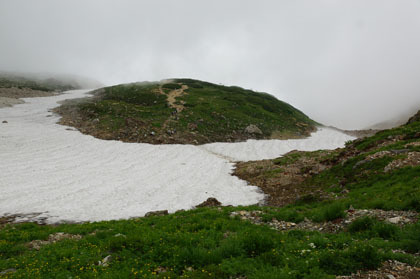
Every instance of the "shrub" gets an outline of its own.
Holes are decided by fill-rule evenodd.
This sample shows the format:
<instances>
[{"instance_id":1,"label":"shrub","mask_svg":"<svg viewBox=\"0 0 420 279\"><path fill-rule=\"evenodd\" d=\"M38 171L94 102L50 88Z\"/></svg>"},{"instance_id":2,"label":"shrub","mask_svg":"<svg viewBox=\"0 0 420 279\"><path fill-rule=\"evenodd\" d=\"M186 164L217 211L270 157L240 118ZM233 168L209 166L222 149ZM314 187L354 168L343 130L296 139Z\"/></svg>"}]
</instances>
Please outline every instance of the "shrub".
<instances>
[{"instance_id":1,"label":"shrub","mask_svg":"<svg viewBox=\"0 0 420 279\"><path fill-rule=\"evenodd\" d=\"M337 202L326 206L317 211L313 217L314 222L332 221L337 219L346 217L346 213L343 204Z\"/></svg>"},{"instance_id":2,"label":"shrub","mask_svg":"<svg viewBox=\"0 0 420 279\"><path fill-rule=\"evenodd\" d=\"M375 223L375 221L373 218L369 217L363 217L357 219L350 224L348 228L348 231L353 233L355 232L359 232L369 230L371 230Z\"/></svg>"}]
</instances>

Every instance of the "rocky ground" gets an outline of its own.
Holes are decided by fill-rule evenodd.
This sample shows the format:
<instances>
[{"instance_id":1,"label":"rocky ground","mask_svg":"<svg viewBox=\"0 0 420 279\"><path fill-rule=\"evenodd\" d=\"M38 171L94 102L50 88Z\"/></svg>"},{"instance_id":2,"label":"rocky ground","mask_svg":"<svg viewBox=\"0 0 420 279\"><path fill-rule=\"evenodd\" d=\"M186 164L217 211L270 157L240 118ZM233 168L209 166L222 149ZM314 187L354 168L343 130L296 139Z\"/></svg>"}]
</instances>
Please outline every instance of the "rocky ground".
<instances>
[{"instance_id":1,"label":"rocky ground","mask_svg":"<svg viewBox=\"0 0 420 279\"><path fill-rule=\"evenodd\" d=\"M267 196L266 201L266 205L275 206L285 206L309 195L314 196L318 199L326 199L333 198L332 194L315 185L307 187L301 187L301 184L308 178L332 166L331 162L327 159L333 154L333 151L324 150L309 156L304 156L307 152L292 151L277 160L268 160L245 162L241 162L237 163L234 174L240 178L247 181L252 185L258 185ZM284 160L290 160L287 165L280 165Z\"/></svg>"},{"instance_id":2,"label":"rocky ground","mask_svg":"<svg viewBox=\"0 0 420 279\"><path fill-rule=\"evenodd\" d=\"M369 271L358 271L358 272L348 276L337 276L336 279L416 279L420 278L420 268L409 265L408 264L393 260L390 260L383 263L382 267L377 270Z\"/></svg>"},{"instance_id":3,"label":"rocky ground","mask_svg":"<svg viewBox=\"0 0 420 279\"><path fill-rule=\"evenodd\" d=\"M24 103L24 101L19 99L21 98L42 97L53 96L59 93L55 92L49 92L37 90L33 90L28 88L0 88L0 108L5 107L9 107L18 104Z\"/></svg>"},{"instance_id":4,"label":"rocky ground","mask_svg":"<svg viewBox=\"0 0 420 279\"><path fill-rule=\"evenodd\" d=\"M336 233L345 230L347 226L357 219L363 217L371 217L381 221L383 221L401 226L408 224L412 224L418 222L418 213L413 211L387 211L376 209L363 209L359 210L353 209L349 209L347 212L346 217L327 222L317 223L305 218L305 220L299 223L289 222L278 220L274 218L270 221L264 222L262 217L263 211L236 211L231 213L231 217L239 216L242 220L246 220L258 225L267 225L276 230L282 231L297 230L302 230L317 231L329 233Z\"/></svg>"}]
</instances>

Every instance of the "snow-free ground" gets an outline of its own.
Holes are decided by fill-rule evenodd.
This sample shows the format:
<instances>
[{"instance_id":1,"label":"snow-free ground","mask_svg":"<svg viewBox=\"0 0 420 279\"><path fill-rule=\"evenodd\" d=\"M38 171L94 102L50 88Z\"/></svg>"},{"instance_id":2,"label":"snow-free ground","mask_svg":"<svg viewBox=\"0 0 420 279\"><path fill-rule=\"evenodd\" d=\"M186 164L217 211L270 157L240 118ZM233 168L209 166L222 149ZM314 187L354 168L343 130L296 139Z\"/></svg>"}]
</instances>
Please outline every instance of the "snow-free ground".
<instances>
[{"instance_id":1,"label":"snow-free ground","mask_svg":"<svg viewBox=\"0 0 420 279\"><path fill-rule=\"evenodd\" d=\"M71 128L56 124L59 118L49 111L56 106L58 101L86 96L86 90L70 91L60 96L32 98L24 99L26 103L0 109L0 216L17 214L28 215L31 220L46 219L50 223L66 221L74 222L108 220L141 216L150 211L167 209L171 212L181 209L188 209L204 201L209 197L215 197L225 205L248 205L257 203L263 200L264 196L257 187L249 185L231 174L234 166L233 162L274 158L294 149L303 150L331 149L343 146L345 142L353 138L339 132L328 129L321 129L308 139L292 140L252 140L241 143L216 143L199 146L187 145L155 145L101 140L80 133Z\"/></svg>"}]
</instances>

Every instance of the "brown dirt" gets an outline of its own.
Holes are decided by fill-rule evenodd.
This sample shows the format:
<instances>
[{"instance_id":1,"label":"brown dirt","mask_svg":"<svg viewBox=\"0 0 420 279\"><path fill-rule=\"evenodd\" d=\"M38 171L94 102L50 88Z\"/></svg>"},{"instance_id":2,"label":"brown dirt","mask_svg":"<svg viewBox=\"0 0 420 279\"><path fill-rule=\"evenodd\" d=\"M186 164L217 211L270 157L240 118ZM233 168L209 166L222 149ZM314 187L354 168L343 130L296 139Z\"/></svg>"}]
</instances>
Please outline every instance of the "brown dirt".
<instances>
[{"instance_id":1,"label":"brown dirt","mask_svg":"<svg viewBox=\"0 0 420 279\"><path fill-rule=\"evenodd\" d=\"M162 87L165 84L173 82L170 80L168 81L166 81L160 85L159 90L160 94L165 95L167 95L167 101L169 106L175 109L176 109L177 113L178 113L184 110L185 106L184 108L183 104L177 104L175 99L182 96L187 93L184 91L188 89L188 86L183 84L178 84L182 87L179 89L171 90L169 93L165 93Z\"/></svg>"},{"instance_id":2,"label":"brown dirt","mask_svg":"<svg viewBox=\"0 0 420 279\"><path fill-rule=\"evenodd\" d=\"M44 97L57 95L57 92L49 92L37 90L33 90L28 88L0 88L0 97L15 98L23 98L40 97Z\"/></svg>"},{"instance_id":3,"label":"brown dirt","mask_svg":"<svg viewBox=\"0 0 420 279\"><path fill-rule=\"evenodd\" d=\"M308 178L330 167L329 161L324 159L335 151L321 151L314 157L301 156L293 162L291 162L286 165L279 165L275 164L274 160L268 160L244 162L237 163L233 174L253 185L257 185L267 195L265 203L271 206L284 206L293 203L302 198L312 197L321 200L331 198L331 194L316 186L302 187L302 183ZM297 155L307 153L298 151L292 151L284 155Z\"/></svg>"},{"instance_id":4,"label":"brown dirt","mask_svg":"<svg viewBox=\"0 0 420 279\"><path fill-rule=\"evenodd\" d=\"M211 207L220 206L222 205L221 202L220 202L215 198L211 197L209 198L205 201L196 206L196 207L200 208L201 207Z\"/></svg>"}]
</instances>

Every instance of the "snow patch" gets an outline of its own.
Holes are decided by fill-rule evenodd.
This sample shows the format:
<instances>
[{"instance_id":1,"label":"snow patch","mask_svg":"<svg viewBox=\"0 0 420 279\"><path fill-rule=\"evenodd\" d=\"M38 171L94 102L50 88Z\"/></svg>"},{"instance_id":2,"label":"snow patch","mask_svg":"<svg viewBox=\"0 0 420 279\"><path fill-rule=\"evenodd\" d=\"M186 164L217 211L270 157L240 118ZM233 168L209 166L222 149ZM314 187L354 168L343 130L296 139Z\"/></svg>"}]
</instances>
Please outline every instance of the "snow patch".
<instances>
[{"instance_id":1,"label":"snow patch","mask_svg":"<svg viewBox=\"0 0 420 279\"><path fill-rule=\"evenodd\" d=\"M309 138L301 140L274 140L258 141L252 140L242 143L217 143L200 146L186 145L156 145L99 140L91 136L84 135L77 131L66 130L67 127L56 124L59 118L48 111L58 106L57 102L67 99L84 97L88 90L75 90L58 96L24 99L26 103L0 109L0 121L7 120L7 124L0 125L0 215L43 213L36 218L46 218L49 223L68 221L76 222L120 219L141 216L150 211L168 209L170 213L180 209L188 209L204 201L209 197L214 197L225 205L248 205L260 202L264 197L257 187L249 185L231 174L236 160L252 160L274 158L294 149L309 150L339 147L352 138L336 131L322 129Z\"/></svg>"}]
</instances>

